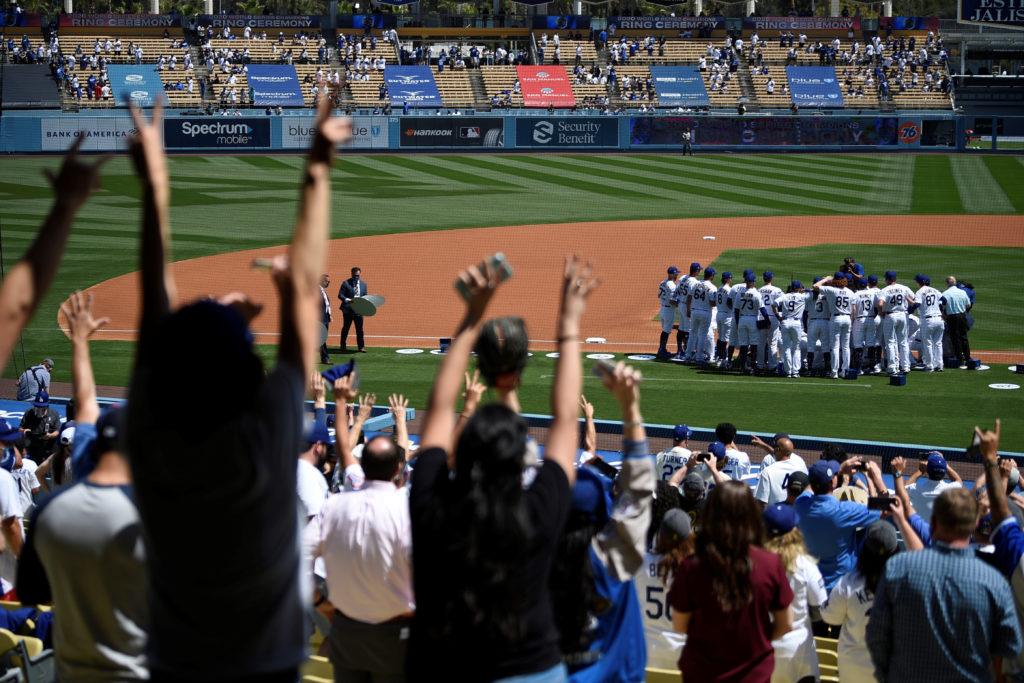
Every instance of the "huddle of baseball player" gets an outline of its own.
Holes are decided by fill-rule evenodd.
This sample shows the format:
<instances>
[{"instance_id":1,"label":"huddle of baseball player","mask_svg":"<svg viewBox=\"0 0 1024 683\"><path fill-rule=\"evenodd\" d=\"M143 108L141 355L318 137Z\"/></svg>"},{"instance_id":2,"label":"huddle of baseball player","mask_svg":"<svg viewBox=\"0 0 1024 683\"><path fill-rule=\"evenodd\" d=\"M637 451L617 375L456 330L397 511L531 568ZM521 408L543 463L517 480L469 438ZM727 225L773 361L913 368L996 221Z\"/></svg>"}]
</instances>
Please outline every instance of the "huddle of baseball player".
<instances>
[{"instance_id":1,"label":"huddle of baseball player","mask_svg":"<svg viewBox=\"0 0 1024 683\"><path fill-rule=\"evenodd\" d=\"M673 266L659 288L661 335L657 357L729 370L735 367L745 374L772 372L790 378L815 375L837 379L852 371L861 374L908 374L915 359L911 351L918 352L923 371L943 371L943 334L945 329L942 292L932 287L927 275L916 275L917 293L899 282L896 272L889 270L884 274L884 287L879 288L877 276L863 276L863 270L849 259L842 270L828 276L815 277L809 290L798 280L793 280L785 292L774 284L774 273L764 270L759 288L754 270L744 270L742 284L733 285L732 272L722 272L719 285L714 284L715 268L702 269L699 263L692 262L688 276ZM675 354L666 348L673 326L677 327Z\"/></svg>"}]
</instances>

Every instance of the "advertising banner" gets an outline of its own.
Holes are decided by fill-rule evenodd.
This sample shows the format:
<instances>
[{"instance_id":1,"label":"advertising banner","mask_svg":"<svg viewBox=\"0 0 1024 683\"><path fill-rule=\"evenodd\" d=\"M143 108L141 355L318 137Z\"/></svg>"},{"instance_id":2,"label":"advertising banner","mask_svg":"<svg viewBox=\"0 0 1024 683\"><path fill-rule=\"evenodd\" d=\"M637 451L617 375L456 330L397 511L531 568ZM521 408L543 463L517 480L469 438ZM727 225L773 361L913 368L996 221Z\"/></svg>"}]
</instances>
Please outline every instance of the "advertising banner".
<instances>
[{"instance_id":1,"label":"advertising banner","mask_svg":"<svg viewBox=\"0 0 1024 683\"><path fill-rule=\"evenodd\" d=\"M162 28L181 27L181 15L125 14L60 14L59 21L59 27L120 28Z\"/></svg>"},{"instance_id":2,"label":"advertising banner","mask_svg":"<svg viewBox=\"0 0 1024 683\"><path fill-rule=\"evenodd\" d=\"M368 27L374 29L397 28L397 19L396 15L390 14L339 14L335 16L336 25L338 29L364 29ZM394 3L386 3L389 4L407 4L418 0L408 0L408 2Z\"/></svg>"},{"instance_id":3,"label":"advertising banner","mask_svg":"<svg viewBox=\"0 0 1024 683\"><path fill-rule=\"evenodd\" d=\"M82 147L82 151L127 151L129 139L136 134L137 130L132 120L126 117L94 117L77 116L60 118L40 118L40 137L41 151L65 152L76 139L82 136L87 136Z\"/></svg>"},{"instance_id":4,"label":"advertising banner","mask_svg":"<svg viewBox=\"0 0 1024 683\"><path fill-rule=\"evenodd\" d=\"M504 126L503 119L499 117L460 117L403 117L401 121L399 148L419 147L504 147Z\"/></svg>"},{"instance_id":5,"label":"advertising banner","mask_svg":"<svg viewBox=\"0 0 1024 683\"><path fill-rule=\"evenodd\" d=\"M824 67L788 66L786 69L792 100L798 107L840 108L844 106L840 83L836 75L835 68L830 66Z\"/></svg>"},{"instance_id":6,"label":"advertising banner","mask_svg":"<svg viewBox=\"0 0 1024 683\"><path fill-rule=\"evenodd\" d=\"M119 104L123 103L125 98L129 98L137 107L152 107L158 99L164 97L163 85L156 66L152 65L108 65L108 76L114 101Z\"/></svg>"},{"instance_id":7,"label":"advertising banner","mask_svg":"<svg viewBox=\"0 0 1024 683\"><path fill-rule=\"evenodd\" d=\"M630 145L634 147L652 145L680 145L681 135L685 128L692 129L695 145L707 145L748 147L771 146L846 146L873 147L898 145L898 119L891 117L741 117L682 117L638 117L630 119Z\"/></svg>"},{"instance_id":8,"label":"advertising banner","mask_svg":"<svg viewBox=\"0 0 1024 683\"><path fill-rule=\"evenodd\" d=\"M431 70L429 66L408 66L386 65L384 72L384 76L388 90L389 97L393 107L401 107L408 103L410 107L419 108L441 108L443 103Z\"/></svg>"},{"instance_id":9,"label":"advertising banner","mask_svg":"<svg viewBox=\"0 0 1024 683\"><path fill-rule=\"evenodd\" d=\"M918 147L921 145L923 128L921 119L904 119L899 124L897 137L900 148L909 147Z\"/></svg>"},{"instance_id":10,"label":"advertising banner","mask_svg":"<svg viewBox=\"0 0 1024 683\"><path fill-rule=\"evenodd\" d=\"M173 118L164 120L164 144L167 149L220 149L243 148L269 148L271 144L270 118L206 117L200 118Z\"/></svg>"},{"instance_id":11,"label":"advertising banner","mask_svg":"<svg viewBox=\"0 0 1024 683\"><path fill-rule=\"evenodd\" d=\"M1007 28L1024 29L1024 4L1019 0L959 0L958 7L957 21L961 23L991 25Z\"/></svg>"},{"instance_id":12,"label":"advertising banner","mask_svg":"<svg viewBox=\"0 0 1024 683\"><path fill-rule=\"evenodd\" d=\"M388 118L381 116L352 116L351 120L352 124L352 141L343 147L348 148L361 148L386 149L389 145L389 137ZM281 124L281 145L283 149L294 149L305 150L310 147L315 133L315 117L277 117L273 119Z\"/></svg>"},{"instance_id":13,"label":"advertising banner","mask_svg":"<svg viewBox=\"0 0 1024 683\"><path fill-rule=\"evenodd\" d=\"M527 66L521 65L516 67L518 79L519 79L525 107L572 107L575 103L575 98L564 66L558 65L536 66Z\"/></svg>"},{"instance_id":14,"label":"advertising banner","mask_svg":"<svg viewBox=\"0 0 1024 683\"><path fill-rule=\"evenodd\" d=\"M588 15L535 15L532 19L532 27L535 29L555 29L576 30L589 29L591 25L591 17Z\"/></svg>"},{"instance_id":15,"label":"advertising banner","mask_svg":"<svg viewBox=\"0 0 1024 683\"><path fill-rule=\"evenodd\" d=\"M254 90L253 98L255 106L305 106L301 90L301 85L294 66L290 65L272 65L250 64L247 76L248 86Z\"/></svg>"},{"instance_id":16,"label":"advertising banner","mask_svg":"<svg viewBox=\"0 0 1024 683\"><path fill-rule=\"evenodd\" d=\"M936 17L879 17L879 28L883 30L890 28L895 31L926 30L938 31L939 27L939 19Z\"/></svg>"},{"instance_id":17,"label":"advertising banner","mask_svg":"<svg viewBox=\"0 0 1024 683\"><path fill-rule=\"evenodd\" d=\"M743 22L743 30L784 30L788 31L823 30L841 30L846 31L851 30L858 31L861 27L860 17L744 17Z\"/></svg>"},{"instance_id":18,"label":"advertising banner","mask_svg":"<svg viewBox=\"0 0 1024 683\"><path fill-rule=\"evenodd\" d=\"M719 17L684 17L651 16L647 17L609 17L607 26L622 30L698 30L702 28L715 29L724 27L724 21Z\"/></svg>"},{"instance_id":19,"label":"advertising banner","mask_svg":"<svg viewBox=\"0 0 1024 683\"><path fill-rule=\"evenodd\" d=\"M651 66L650 70L657 94L659 107L673 107L680 106L688 108L710 107L710 102L703 76L697 66Z\"/></svg>"},{"instance_id":20,"label":"advertising banner","mask_svg":"<svg viewBox=\"0 0 1024 683\"><path fill-rule=\"evenodd\" d=\"M516 147L618 147L618 117L574 117L516 117Z\"/></svg>"},{"instance_id":21,"label":"advertising banner","mask_svg":"<svg viewBox=\"0 0 1024 683\"><path fill-rule=\"evenodd\" d=\"M200 15L199 23L205 26L238 28L242 29L247 26L254 29L258 28L265 29L299 28L304 29L321 27L320 16L304 15L209 15Z\"/></svg>"}]
</instances>

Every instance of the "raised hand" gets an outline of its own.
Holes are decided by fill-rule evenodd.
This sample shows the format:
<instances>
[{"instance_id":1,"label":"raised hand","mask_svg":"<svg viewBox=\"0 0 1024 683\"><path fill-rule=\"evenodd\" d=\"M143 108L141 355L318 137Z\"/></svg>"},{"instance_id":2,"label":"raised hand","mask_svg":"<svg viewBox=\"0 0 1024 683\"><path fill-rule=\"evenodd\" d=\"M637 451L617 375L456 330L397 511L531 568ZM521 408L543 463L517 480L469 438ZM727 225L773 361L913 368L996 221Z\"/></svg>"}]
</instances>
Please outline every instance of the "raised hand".
<instances>
[{"instance_id":1,"label":"raised hand","mask_svg":"<svg viewBox=\"0 0 1024 683\"><path fill-rule=\"evenodd\" d=\"M467 304L467 311L470 317L475 320L481 319L490 300L493 296L499 284L498 274L487 260L483 266L483 271L478 265L470 266L457 274L458 279L463 282L470 294Z\"/></svg>"},{"instance_id":2,"label":"raised hand","mask_svg":"<svg viewBox=\"0 0 1024 683\"><path fill-rule=\"evenodd\" d=\"M339 145L351 139L352 135L352 128L351 119L331 116L331 107L329 103L329 98L324 97L319 101L315 125L317 132L310 151L310 160L316 162L329 162L335 148Z\"/></svg>"},{"instance_id":3,"label":"raised hand","mask_svg":"<svg viewBox=\"0 0 1024 683\"><path fill-rule=\"evenodd\" d=\"M994 430L982 430L976 426L975 431L976 436L980 439L979 447L984 460L993 463L998 463L998 455L1001 421L997 418Z\"/></svg>"},{"instance_id":4,"label":"raised hand","mask_svg":"<svg viewBox=\"0 0 1024 683\"><path fill-rule=\"evenodd\" d=\"M92 316L93 299L92 291L84 294L80 290L75 292L64 302L60 305L60 309L67 318L70 330L70 335L73 341L85 341L98 329L110 322L109 317L104 317L97 320Z\"/></svg>"},{"instance_id":5,"label":"raised hand","mask_svg":"<svg viewBox=\"0 0 1024 683\"><path fill-rule=\"evenodd\" d=\"M641 372L620 360L612 373L602 373L602 383L623 407L638 404L639 400L639 388L642 378Z\"/></svg>"},{"instance_id":6,"label":"raised hand","mask_svg":"<svg viewBox=\"0 0 1024 683\"><path fill-rule=\"evenodd\" d=\"M76 209L86 202L92 191L101 188L101 180L100 169L112 157L106 154L96 162L91 164L86 163L79 157L78 153L87 136L81 135L76 140L66 154L61 167L56 175L49 168L43 171L55 193L59 202L64 202L72 208Z\"/></svg>"},{"instance_id":7,"label":"raised hand","mask_svg":"<svg viewBox=\"0 0 1024 683\"><path fill-rule=\"evenodd\" d=\"M566 256L564 271L558 331L560 337L577 335L579 322L585 309L586 300L589 295L600 283L600 278L592 278L592 265L589 261L585 266L576 255Z\"/></svg>"},{"instance_id":8,"label":"raised hand","mask_svg":"<svg viewBox=\"0 0 1024 683\"><path fill-rule=\"evenodd\" d=\"M357 395L357 391L353 388L354 374L350 374L335 380L333 384L332 389L336 403L345 403Z\"/></svg>"},{"instance_id":9,"label":"raised hand","mask_svg":"<svg viewBox=\"0 0 1024 683\"><path fill-rule=\"evenodd\" d=\"M582 411L585 418L589 419L593 419L594 412L594 408L593 404L588 401L585 397L585 395L580 394L580 407Z\"/></svg>"},{"instance_id":10,"label":"raised hand","mask_svg":"<svg viewBox=\"0 0 1024 683\"><path fill-rule=\"evenodd\" d=\"M467 417L474 413L480 402L483 394L486 390L486 386L479 381L479 370L475 370L471 377L467 371L465 374L465 389L462 394L464 400L464 404L462 414Z\"/></svg>"},{"instance_id":11,"label":"raised hand","mask_svg":"<svg viewBox=\"0 0 1024 683\"><path fill-rule=\"evenodd\" d=\"M138 176L145 186L158 192L158 198L164 201L169 200L169 177L161 132L163 108L162 97L157 102L153 108L151 121L147 123L143 114L134 104L129 103L129 110L136 127L136 133L129 141L129 151Z\"/></svg>"}]
</instances>

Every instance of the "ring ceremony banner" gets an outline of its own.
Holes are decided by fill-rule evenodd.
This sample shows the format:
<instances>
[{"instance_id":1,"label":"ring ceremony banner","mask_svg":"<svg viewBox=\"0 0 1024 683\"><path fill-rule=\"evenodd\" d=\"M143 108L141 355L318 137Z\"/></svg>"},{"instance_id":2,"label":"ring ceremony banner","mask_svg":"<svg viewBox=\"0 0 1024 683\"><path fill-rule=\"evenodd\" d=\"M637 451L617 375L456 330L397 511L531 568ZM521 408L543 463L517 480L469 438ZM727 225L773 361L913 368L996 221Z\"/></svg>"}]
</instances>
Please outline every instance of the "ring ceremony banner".
<instances>
[{"instance_id":1,"label":"ring ceremony banner","mask_svg":"<svg viewBox=\"0 0 1024 683\"><path fill-rule=\"evenodd\" d=\"M565 67L561 65L529 66L520 65L516 67L518 79L519 79L525 107L572 107L575 103L575 97Z\"/></svg>"},{"instance_id":2,"label":"ring ceremony banner","mask_svg":"<svg viewBox=\"0 0 1024 683\"><path fill-rule=\"evenodd\" d=\"M703 76L697 66L651 66L650 70L657 94L659 107L710 107L710 102Z\"/></svg>"},{"instance_id":3,"label":"ring ceremony banner","mask_svg":"<svg viewBox=\"0 0 1024 683\"><path fill-rule=\"evenodd\" d=\"M792 100L798 107L836 108L844 108L844 103L840 85L834 67L815 67L789 66L786 71L791 93Z\"/></svg>"}]
</instances>

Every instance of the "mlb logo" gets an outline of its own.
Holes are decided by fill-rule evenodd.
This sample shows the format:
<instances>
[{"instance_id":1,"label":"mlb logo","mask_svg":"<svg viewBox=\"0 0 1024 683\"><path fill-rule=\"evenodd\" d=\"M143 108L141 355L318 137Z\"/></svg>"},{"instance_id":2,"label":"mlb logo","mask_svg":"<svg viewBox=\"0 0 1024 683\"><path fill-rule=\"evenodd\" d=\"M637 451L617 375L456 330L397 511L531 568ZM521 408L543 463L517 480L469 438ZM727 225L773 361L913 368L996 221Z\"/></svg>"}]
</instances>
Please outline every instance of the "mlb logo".
<instances>
[{"instance_id":1,"label":"mlb logo","mask_svg":"<svg viewBox=\"0 0 1024 683\"><path fill-rule=\"evenodd\" d=\"M460 127L460 138L468 139L479 138L481 137L481 132L479 127Z\"/></svg>"}]
</instances>

